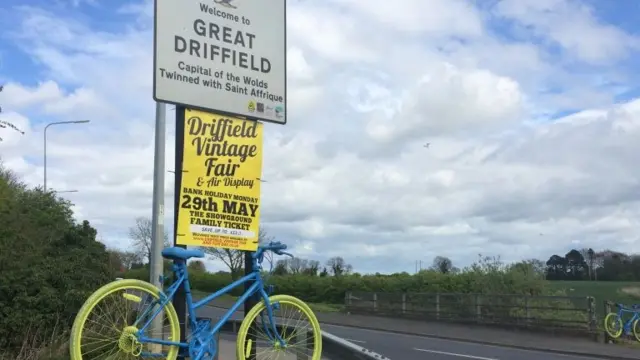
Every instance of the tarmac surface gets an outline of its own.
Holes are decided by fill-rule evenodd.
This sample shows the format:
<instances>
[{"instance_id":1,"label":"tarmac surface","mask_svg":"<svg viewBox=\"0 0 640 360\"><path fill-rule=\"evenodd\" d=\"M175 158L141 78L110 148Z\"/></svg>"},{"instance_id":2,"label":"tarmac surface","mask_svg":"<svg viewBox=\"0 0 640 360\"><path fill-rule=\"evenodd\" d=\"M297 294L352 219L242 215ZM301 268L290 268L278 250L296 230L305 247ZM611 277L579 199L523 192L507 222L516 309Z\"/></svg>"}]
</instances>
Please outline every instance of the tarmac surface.
<instances>
[{"instance_id":1,"label":"tarmac surface","mask_svg":"<svg viewBox=\"0 0 640 360\"><path fill-rule=\"evenodd\" d=\"M588 339L554 336L546 334L521 331L513 331L475 326L469 326L446 323L439 323L338 313L316 313L321 324L322 330L383 355L391 359L411 360L416 359L450 360L463 359L490 360L509 360L513 359L530 360L559 360L616 359L640 359L640 349L600 343ZM226 311L227 304L221 303L199 309L198 315L216 319L222 316ZM239 311L233 315L232 319L242 319L243 313Z\"/></svg>"},{"instance_id":2,"label":"tarmac surface","mask_svg":"<svg viewBox=\"0 0 640 360\"><path fill-rule=\"evenodd\" d=\"M236 335L232 334L221 333L219 341L219 360L236 360ZM280 360L298 360L295 354L281 352L280 354L276 353L271 353L263 357L267 359ZM323 360L331 360L324 357L323 357ZM259 356L257 360L262 360ZM339 360L337 359L330 359L333 360Z\"/></svg>"}]
</instances>

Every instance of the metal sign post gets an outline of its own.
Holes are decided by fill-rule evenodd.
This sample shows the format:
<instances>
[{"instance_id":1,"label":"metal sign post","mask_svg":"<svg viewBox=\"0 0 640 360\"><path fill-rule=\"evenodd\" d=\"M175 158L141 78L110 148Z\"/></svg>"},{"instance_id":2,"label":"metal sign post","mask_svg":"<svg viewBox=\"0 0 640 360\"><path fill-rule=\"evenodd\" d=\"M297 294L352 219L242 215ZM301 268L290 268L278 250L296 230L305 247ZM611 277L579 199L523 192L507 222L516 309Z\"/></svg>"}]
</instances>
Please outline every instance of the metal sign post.
<instances>
[{"instance_id":1,"label":"metal sign post","mask_svg":"<svg viewBox=\"0 0 640 360\"><path fill-rule=\"evenodd\" d=\"M174 242L177 246L178 213L180 208L179 199L182 181L185 122L185 108L216 113L248 120L269 122L283 125L287 123L286 28L286 0L214 0L186 2L182 0L155 0L153 97L156 102L176 104L176 144L174 225L175 229ZM181 325L181 334L185 334L186 310L184 293L180 290L175 296L174 303ZM245 252L245 274L252 271L251 252ZM245 313L255 304L255 299L250 299L245 305Z\"/></svg>"},{"instance_id":2,"label":"metal sign post","mask_svg":"<svg viewBox=\"0 0 640 360\"><path fill-rule=\"evenodd\" d=\"M244 271L245 275L249 274L253 270L252 263L252 256L251 252L246 251L244 254ZM244 348L246 349L248 341L255 345L256 341L256 325L254 322L249 330L246 338L246 342ZM254 296L251 296L245 301L244 306L244 316L246 317L250 310L256 305L256 300ZM251 351L248 359L256 360L256 346L251 346ZM244 287L244 291L247 292L253 283L253 281L246 281Z\"/></svg>"},{"instance_id":3,"label":"metal sign post","mask_svg":"<svg viewBox=\"0 0 640 360\"><path fill-rule=\"evenodd\" d=\"M155 145L154 160L153 203L152 216L152 230L150 267L150 282L162 290L163 286L160 279L163 274L163 266L162 251L164 247L164 195L165 175L166 121L166 106L162 103L156 103ZM155 318L152 326L153 334L159 334L163 336L162 331L163 327L162 325L163 313ZM154 352L160 352L162 347L154 344Z\"/></svg>"},{"instance_id":4,"label":"metal sign post","mask_svg":"<svg viewBox=\"0 0 640 360\"><path fill-rule=\"evenodd\" d=\"M178 210L180 207L180 200L179 195L181 187L182 181L184 138L184 119L185 109L181 106L176 106L175 113L176 124L175 131L176 135L175 142L175 167L174 196L174 237L173 246L186 247L177 243L178 235ZM182 286L180 286L174 296L173 300L173 304L179 318L181 342L185 342L186 336L186 295ZM184 360L184 357L178 356L178 360ZM175 277L174 281L178 280Z\"/></svg>"}]
</instances>

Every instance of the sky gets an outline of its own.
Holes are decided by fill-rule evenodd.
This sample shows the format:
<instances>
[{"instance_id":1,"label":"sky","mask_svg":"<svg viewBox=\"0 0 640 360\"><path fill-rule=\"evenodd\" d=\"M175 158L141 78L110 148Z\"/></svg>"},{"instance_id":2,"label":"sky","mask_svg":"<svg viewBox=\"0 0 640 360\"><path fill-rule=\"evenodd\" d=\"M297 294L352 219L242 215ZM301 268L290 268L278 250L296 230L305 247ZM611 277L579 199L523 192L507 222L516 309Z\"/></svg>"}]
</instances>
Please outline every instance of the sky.
<instances>
[{"instance_id":1,"label":"sky","mask_svg":"<svg viewBox=\"0 0 640 360\"><path fill-rule=\"evenodd\" d=\"M638 1L500 0L473 1L451 0L287 0L288 124L265 124L261 222L271 236L288 244L296 256L323 261L340 255L360 273L414 271L418 260L428 267L435 256L448 256L458 268L471 264L480 254L513 261L565 253L572 248L590 247L640 253L640 140L640 34ZM79 190L59 195L73 202L76 218L89 220L107 247L129 249L128 229L137 217L151 217L155 104L152 97L153 2L105 0L5 0L0 3L0 82L6 85L0 96L1 118L18 126L25 134L0 128L0 158L31 186L43 185L43 129L49 122L89 119L91 123L50 127L47 133L48 186L56 191ZM166 169L174 170L174 106L167 105ZM173 177L167 172L165 223L173 223ZM212 259L206 263L211 271L224 268Z\"/></svg>"}]
</instances>

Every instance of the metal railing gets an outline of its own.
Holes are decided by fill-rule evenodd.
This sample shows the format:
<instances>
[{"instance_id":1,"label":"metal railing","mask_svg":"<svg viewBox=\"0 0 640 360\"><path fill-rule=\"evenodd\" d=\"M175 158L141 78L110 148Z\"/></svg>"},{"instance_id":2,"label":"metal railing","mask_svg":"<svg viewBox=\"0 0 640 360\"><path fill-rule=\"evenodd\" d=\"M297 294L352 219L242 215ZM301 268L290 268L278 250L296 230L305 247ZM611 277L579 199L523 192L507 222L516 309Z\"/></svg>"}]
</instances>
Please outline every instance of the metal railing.
<instances>
[{"instance_id":1,"label":"metal railing","mask_svg":"<svg viewBox=\"0 0 640 360\"><path fill-rule=\"evenodd\" d=\"M356 292L346 292L345 301L346 309L349 313L369 315L401 317L409 319L427 321L446 321L462 323L469 323L535 330L549 331L594 336L598 333L594 297L576 297L467 294L455 293L398 293Z\"/></svg>"}]
</instances>

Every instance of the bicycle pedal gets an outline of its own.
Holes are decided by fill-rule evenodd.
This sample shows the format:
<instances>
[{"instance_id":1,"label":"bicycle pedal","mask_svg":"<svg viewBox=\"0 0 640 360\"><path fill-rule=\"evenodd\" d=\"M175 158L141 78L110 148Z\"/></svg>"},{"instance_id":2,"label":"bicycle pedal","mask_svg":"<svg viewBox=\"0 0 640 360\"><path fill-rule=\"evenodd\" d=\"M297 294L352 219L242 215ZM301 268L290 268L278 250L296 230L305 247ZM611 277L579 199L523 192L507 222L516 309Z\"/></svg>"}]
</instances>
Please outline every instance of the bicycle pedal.
<instances>
[{"instance_id":1,"label":"bicycle pedal","mask_svg":"<svg viewBox=\"0 0 640 360\"><path fill-rule=\"evenodd\" d=\"M213 339L208 331L208 327L204 327L205 328L198 329L196 333L192 334L192 337L189 343L188 351L190 359L199 360L213 360L217 351L217 347L218 345L214 337ZM204 326L207 321L203 321L202 324Z\"/></svg>"}]
</instances>

